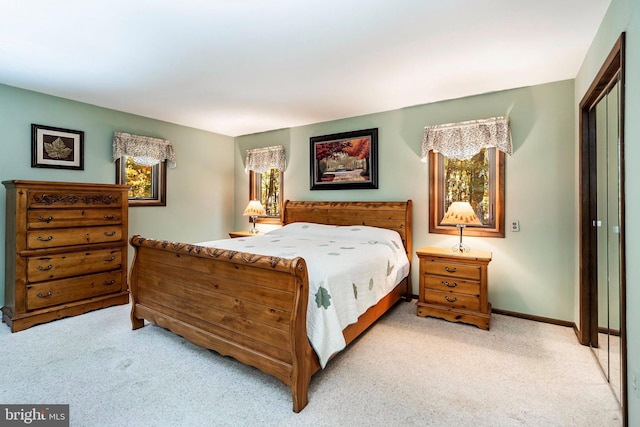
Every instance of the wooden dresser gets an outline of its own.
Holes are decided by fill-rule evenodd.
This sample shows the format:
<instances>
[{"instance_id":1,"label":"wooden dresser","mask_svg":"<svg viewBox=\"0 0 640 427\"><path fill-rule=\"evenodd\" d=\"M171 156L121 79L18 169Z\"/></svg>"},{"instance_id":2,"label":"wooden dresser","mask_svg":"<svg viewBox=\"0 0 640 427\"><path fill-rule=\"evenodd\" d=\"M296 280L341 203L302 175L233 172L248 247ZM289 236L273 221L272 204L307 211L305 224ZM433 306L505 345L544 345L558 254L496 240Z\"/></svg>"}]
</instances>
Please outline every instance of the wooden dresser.
<instances>
[{"instance_id":1,"label":"wooden dresser","mask_svg":"<svg viewBox=\"0 0 640 427\"><path fill-rule=\"evenodd\" d=\"M110 306L129 303L127 285L128 211L128 186L116 185L30 181L3 181L6 191L5 286L5 305L2 309L2 320L8 324L14 333L37 324Z\"/></svg>"},{"instance_id":2,"label":"wooden dresser","mask_svg":"<svg viewBox=\"0 0 640 427\"><path fill-rule=\"evenodd\" d=\"M474 251L459 253L447 248L424 247L417 251L420 263L420 276L419 299L417 303L417 315L422 317L429 316L441 318L454 322L461 322L475 325L480 328L488 330L490 326L491 310L491 305L488 300L487 280L488 276L488 265L492 257L491 252Z\"/></svg>"}]
</instances>

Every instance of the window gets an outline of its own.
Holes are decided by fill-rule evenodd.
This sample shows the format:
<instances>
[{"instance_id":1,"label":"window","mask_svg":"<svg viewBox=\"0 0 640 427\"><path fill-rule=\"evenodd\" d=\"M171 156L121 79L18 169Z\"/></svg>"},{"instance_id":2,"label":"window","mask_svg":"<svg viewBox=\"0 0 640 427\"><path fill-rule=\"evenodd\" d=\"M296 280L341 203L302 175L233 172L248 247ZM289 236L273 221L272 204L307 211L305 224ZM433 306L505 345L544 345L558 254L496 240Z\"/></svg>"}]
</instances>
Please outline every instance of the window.
<instances>
[{"instance_id":1,"label":"window","mask_svg":"<svg viewBox=\"0 0 640 427\"><path fill-rule=\"evenodd\" d=\"M280 145L276 146L264 147L247 150L246 155L245 170L249 175L250 192L249 193L249 200L259 200L265 209L266 215L262 217L258 217L256 222L266 224L282 224L283 193L283 173L286 164L284 147Z\"/></svg>"},{"instance_id":2,"label":"window","mask_svg":"<svg viewBox=\"0 0 640 427\"><path fill-rule=\"evenodd\" d=\"M445 213L451 203L455 201L469 201L483 224L482 226L467 226L464 231L465 235L488 237L504 237L505 233L504 222L504 166L505 153L495 148L482 148L479 153L466 160L448 158L439 153L429 151L429 232L441 234L459 234L455 226L440 225Z\"/></svg>"},{"instance_id":3,"label":"window","mask_svg":"<svg viewBox=\"0 0 640 427\"><path fill-rule=\"evenodd\" d=\"M152 166L139 165L133 161L132 157L128 156L124 156L116 160L116 183L130 185L129 194L129 206L166 206L166 160Z\"/></svg>"},{"instance_id":4,"label":"window","mask_svg":"<svg viewBox=\"0 0 640 427\"><path fill-rule=\"evenodd\" d=\"M281 216L283 203L283 172L278 169L273 167L261 173L250 170L250 200L259 200L264 207L266 212L266 216L257 218L256 223L278 224L282 224Z\"/></svg>"},{"instance_id":5,"label":"window","mask_svg":"<svg viewBox=\"0 0 640 427\"><path fill-rule=\"evenodd\" d=\"M166 206L166 168L176 168L176 156L171 142L167 140L151 137L135 135L123 132L115 132L113 144L113 160L116 164L116 183L130 185L129 196L129 206Z\"/></svg>"},{"instance_id":6,"label":"window","mask_svg":"<svg viewBox=\"0 0 640 427\"><path fill-rule=\"evenodd\" d=\"M457 226L443 225L442 221L449 205L455 201L465 201L470 203L483 225L479 226L467 226L464 233L471 236L494 237L505 237L504 192L504 167L505 153L511 154L512 148L510 122L507 116L461 122L426 126L423 139L421 160L429 162L429 233L458 234Z\"/></svg>"}]
</instances>

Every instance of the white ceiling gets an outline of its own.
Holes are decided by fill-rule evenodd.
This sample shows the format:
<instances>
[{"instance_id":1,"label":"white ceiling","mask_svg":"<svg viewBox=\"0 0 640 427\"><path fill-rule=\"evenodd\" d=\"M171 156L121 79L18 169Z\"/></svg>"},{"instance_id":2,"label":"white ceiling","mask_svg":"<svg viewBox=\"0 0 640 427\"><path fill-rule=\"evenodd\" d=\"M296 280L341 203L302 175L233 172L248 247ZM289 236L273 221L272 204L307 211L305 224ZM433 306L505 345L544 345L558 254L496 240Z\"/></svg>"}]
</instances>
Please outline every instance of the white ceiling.
<instances>
[{"instance_id":1,"label":"white ceiling","mask_svg":"<svg viewBox=\"0 0 640 427\"><path fill-rule=\"evenodd\" d=\"M574 78L611 0L88 0L0 0L0 83L232 136L338 119L482 93Z\"/></svg>"}]
</instances>

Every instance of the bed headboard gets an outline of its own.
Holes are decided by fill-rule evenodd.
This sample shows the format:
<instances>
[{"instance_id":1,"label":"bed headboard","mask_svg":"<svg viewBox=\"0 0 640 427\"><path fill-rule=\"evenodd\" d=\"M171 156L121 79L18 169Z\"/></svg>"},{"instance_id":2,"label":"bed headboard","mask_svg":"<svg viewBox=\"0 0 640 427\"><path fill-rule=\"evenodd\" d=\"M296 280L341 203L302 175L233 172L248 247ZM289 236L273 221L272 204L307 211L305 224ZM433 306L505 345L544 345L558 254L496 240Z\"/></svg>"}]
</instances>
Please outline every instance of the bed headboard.
<instances>
[{"instance_id":1,"label":"bed headboard","mask_svg":"<svg viewBox=\"0 0 640 427\"><path fill-rule=\"evenodd\" d=\"M306 222L336 225L364 225L395 230L400 234L409 258L411 260L412 249L411 245L412 205L412 200L400 202L339 202L317 201L292 201L286 200L284 206L283 221L285 225L294 222Z\"/></svg>"}]
</instances>

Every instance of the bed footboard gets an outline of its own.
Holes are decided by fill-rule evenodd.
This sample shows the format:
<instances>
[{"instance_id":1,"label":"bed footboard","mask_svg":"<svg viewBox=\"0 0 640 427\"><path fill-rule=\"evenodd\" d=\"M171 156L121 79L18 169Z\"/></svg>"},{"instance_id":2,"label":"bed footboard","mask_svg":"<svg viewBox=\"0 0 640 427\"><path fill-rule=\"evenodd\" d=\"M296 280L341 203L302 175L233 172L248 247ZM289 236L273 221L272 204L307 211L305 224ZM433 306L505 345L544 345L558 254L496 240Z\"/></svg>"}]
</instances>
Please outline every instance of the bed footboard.
<instances>
[{"instance_id":1,"label":"bed footboard","mask_svg":"<svg viewBox=\"0 0 640 427\"><path fill-rule=\"evenodd\" d=\"M129 240L135 251L129 281L132 304L131 318L133 330L144 326L144 320L152 322L181 336L195 344L234 358L275 377L291 388L294 412L300 412L308 403L308 389L311 376L318 368L317 360L308 341L306 330L306 314L309 288L306 262L301 258L287 259L151 239L135 235Z\"/></svg>"}]
</instances>

